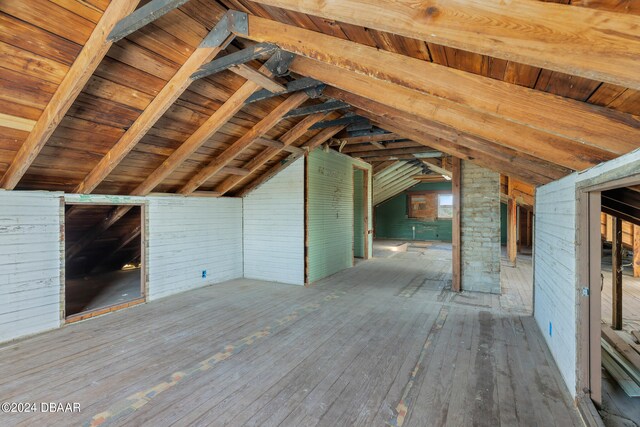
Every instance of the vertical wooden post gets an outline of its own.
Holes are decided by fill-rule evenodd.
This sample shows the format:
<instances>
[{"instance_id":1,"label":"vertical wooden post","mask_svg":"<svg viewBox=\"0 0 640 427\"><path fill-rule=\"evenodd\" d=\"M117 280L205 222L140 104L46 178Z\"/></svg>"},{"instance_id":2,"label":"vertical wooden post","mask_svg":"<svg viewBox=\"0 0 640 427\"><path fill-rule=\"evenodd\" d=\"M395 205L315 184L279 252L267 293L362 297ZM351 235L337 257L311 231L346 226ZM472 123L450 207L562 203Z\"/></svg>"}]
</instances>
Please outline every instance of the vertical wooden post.
<instances>
[{"instance_id":1,"label":"vertical wooden post","mask_svg":"<svg viewBox=\"0 0 640 427\"><path fill-rule=\"evenodd\" d=\"M527 247L532 247L533 243L532 221L532 215L533 217L532 211L528 210L526 212L527 220L526 231Z\"/></svg>"},{"instance_id":2,"label":"vertical wooden post","mask_svg":"<svg viewBox=\"0 0 640 427\"><path fill-rule=\"evenodd\" d=\"M633 276L637 278L640 277L640 225L634 225L633 228Z\"/></svg>"},{"instance_id":3,"label":"vertical wooden post","mask_svg":"<svg viewBox=\"0 0 640 427\"><path fill-rule=\"evenodd\" d=\"M515 200L511 197L508 199L507 210L507 255L509 260L513 266L516 266L517 250L517 205Z\"/></svg>"},{"instance_id":4,"label":"vertical wooden post","mask_svg":"<svg viewBox=\"0 0 640 427\"><path fill-rule=\"evenodd\" d=\"M622 330L622 221L619 217L614 217L612 223L612 236L613 240L612 245L612 321L612 328L615 330Z\"/></svg>"},{"instance_id":5,"label":"vertical wooden post","mask_svg":"<svg viewBox=\"0 0 640 427\"><path fill-rule=\"evenodd\" d=\"M453 202L452 225L452 291L457 292L461 291L461 163L460 158L452 157L452 188Z\"/></svg>"}]
</instances>

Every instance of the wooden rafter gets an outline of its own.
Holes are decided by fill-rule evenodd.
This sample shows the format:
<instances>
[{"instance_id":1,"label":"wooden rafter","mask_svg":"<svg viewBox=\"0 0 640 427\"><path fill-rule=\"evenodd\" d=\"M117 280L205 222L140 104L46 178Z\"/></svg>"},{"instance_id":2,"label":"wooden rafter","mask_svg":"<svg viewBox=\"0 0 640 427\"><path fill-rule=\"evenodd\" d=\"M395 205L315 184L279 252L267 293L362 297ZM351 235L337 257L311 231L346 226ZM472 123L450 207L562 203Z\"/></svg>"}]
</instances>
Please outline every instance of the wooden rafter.
<instances>
[{"instance_id":1,"label":"wooden rafter","mask_svg":"<svg viewBox=\"0 0 640 427\"><path fill-rule=\"evenodd\" d=\"M109 49L112 43L107 40L108 35L117 23L135 9L139 1L135 0L113 0L106 9L78 56L60 84L19 150L8 169L0 181L0 187L7 189L14 189L38 155L49 138L53 133Z\"/></svg>"},{"instance_id":2,"label":"wooden rafter","mask_svg":"<svg viewBox=\"0 0 640 427\"><path fill-rule=\"evenodd\" d=\"M230 71L253 82L275 94L281 93L286 91L286 87L278 82L274 79L253 68L245 64L239 64L229 68Z\"/></svg>"},{"instance_id":3,"label":"wooden rafter","mask_svg":"<svg viewBox=\"0 0 640 427\"><path fill-rule=\"evenodd\" d=\"M123 38L162 16L186 3L189 0L152 0L123 19L119 21L110 33L108 38L112 43Z\"/></svg>"},{"instance_id":4,"label":"wooden rafter","mask_svg":"<svg viewBox=\"0 0 640 427\"><path fill-rule=\"evenodd\" d=\"M135 195L145 195L149 193L192 155L238 112L253 95L260 92L261 87L253 81L247 81L195 131L153 172L131 193ZM272 71L277 65L278 58L273 57L263 65L260 70L264 73Z\"/></svg>"},{"instance_id":5,"label":"wooden rafter","mask_svg":"<svg viewBox=\"0 0 640 427\"><path fill-rule=\"evenodd\" d=\"M341 143L345 141L346 145L368 143L372 142L387 141L400 140L405 138L393 133L386 133L384 134L373 135L350 137L339 138L334 141Z\"/></svg>"},{"instance_id":6,"label":"wooden rafter","mask_svg":"<svg viewBox=\"0 0 640 427\"><path fill-rule=\"evenodd\" d=\"M632 88L640 90L640 75L637 71L640 54L640 40L637 35L640 22L637 16L553 3L524 0L512 0L507 3L499 0L450 0L446 2L401 0L347 0L319 2L314 0L256 0L260 3L361 26L468 51Z\"/></svg>"},{"instance_id":7,"label":"wooden rafter","mask_svg":"<svg viewBox=\"0 0 640 427\"><path fill-rule=\"evenodd\" d=\"M286 113L299 106L309 98L303 91L292 95L283 102L234 143L232 144L188 181L179 191L180 194L190 194L216 174L236 157L253 144L256 138L261 137L274 127L283 117Z\"/></svg>"},{"instance_id":8,"label":"wooden rafter","mask_svg":"<svg viewBox=\"0 0 640 427\"><path fill-rule=\"evenodd\" d=\"M142 138L187 88L192 82L191 75L200 68L202 64L209 61L219 53L232 39L233 35L228 34L224 40L219 36L220 28L214 28L209 33L148 106L138 118L87 176L75 189L75 193L91 193L120 163ZM215 47L209 47L213 44L209 40L214 37L221 42ZM218 24L224 26L223 30L226 30L227 23L224 19Z\"/></svg>"},{"instance_id":9,"label":"wooden rafter","mask_svg":"<svg viewBox=\"0 0 640 427\"><path fill-rule=\"evenodd\" d=\"M382 149L351 152L348 153L350 156L363 158L365 160L370 157L386 156L393 156L405 154L413 154L430 152L435 151L422 145L418 145L417 147L400 148L394 149L390 148L388 149L382 145Z\"/></svg>"},{"instance_id":10,"label":"wooden rafter","mask_svg":"<svg viewBox=\"0 0 640 427\"><path fill-rule=\"evenodd\" d=\"M563 166L575 170L581 170L611 159L622 153L608 151L512 122L484 113L478 112L460 104L445 106L435 104L429 95L389 82L352 72L327 64L305 58L297 57L291 65L293 71L316 78L322 78L325 83L367 98L410 114L414 114L424 120L436 122L449 126L457 130L486 139L495 143Z\"/></svg>"},{"instance_id":11,"label":"wooden rafter","mask_svg":"<svg viewBox=\"0 0 640 427\"><path fill-rule=\"evenodd\" d=\"M387 130L392 131L399 127L403 128L402 135L408 138L454 156L469 160L473 159L479 162L484 162L483 166L493 163L493 171L499 166L512 170L521 170L520 177L526 172L532 172L528 179L522 181L533 183L549 182L570 173L571 169L543 160L531 155L519 152L510 147L504 146L483 138L459 132L455 129L423 118L344 91L328 89L331 96L344 100L352 105L365 111L358 114L367 115ZM410 132L419 138L411 137L407 129L418 133ZM534 182L530 179L535 176L542 179Z\"/></svg>"},{"instance_id":12,"label":"wooden rafter","mask_svg":"<svg viewBox=\"0 0 640 427\"><path fill-rule=\"evenodd\" d=\"M620 155L635 149L640 123L631 115L521 86L363 45L354 42L253 16L249 16L249 34L245 36L260 42L277 43L281 48L313 60L311 63L332 64L335 68L322 67L323 73L317 74L326 83L338 85L326 78L347 75L337 72L336 68L358 73L363 81L366 76L396 84L423 93L430 109L438 109L442 120L453 121L448 115L457 116L465 120L467 115L479 118L478 114L500 120L500 126L509 129L514 125L522 125L555 138L560 137L580 144L602 149ZM635 69L640 65L637 56ZM527 133L523 131L523 137L528 138ZM591 51L587 58L594 57ZM572 7L571 10L583 9Z\"/></svg>"},{"instance_id":13,"label":"wooden rafter","mask_svg":"<svg viewBox=\"0 0 640 427\"><path fill-rule=\"evenodd\" d=\"M265 149L244 165L244 169L247 169L250 173L245 176L232 176L227 178L220 184L216 187L215 191L223 195L230 191L238 185L266 163L297 140L308 131L310 127L324 118L327 113L317 113L306 117L282 136L278 142L283 145L280 147L269 147ZM304 150L298 149L297 154L304 154Z\"/></svg>"},{"instance_id":14,"label":"wooden rafter","mask_svg":"<svg viewBox=\"0 0 640 427\"><path fill-rule=\"evenodd\" d=\"M262 175L243 188L237 195L238 196L243 197L266 182L286 168L303 155L299 154L292 154L286 158L286 159L270 168L267 172ZM346 127L343 125L338 127L324 129L313 137L304 145L307 153L324 143Z\"/></svg>"}]
</instances>

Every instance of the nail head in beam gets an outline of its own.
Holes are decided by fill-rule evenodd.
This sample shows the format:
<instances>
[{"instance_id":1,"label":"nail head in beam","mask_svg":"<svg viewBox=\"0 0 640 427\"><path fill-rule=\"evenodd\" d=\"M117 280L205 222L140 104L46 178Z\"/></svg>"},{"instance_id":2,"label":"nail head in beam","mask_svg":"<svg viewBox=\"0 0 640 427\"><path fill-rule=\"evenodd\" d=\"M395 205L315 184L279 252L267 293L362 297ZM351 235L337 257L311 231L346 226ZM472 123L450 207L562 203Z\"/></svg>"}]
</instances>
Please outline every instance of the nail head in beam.
<instances>
[{"instance_id":1,"label":"nail head in beam","mask_svg":"<svg viewBox=\"0 0 640 427\"><path fill-rule=\"evenodd\" d=\"M279 49L276 45L268 43L260 43L248 48L235 52L210 62L191 75L191 79L199 79L222 71L232 66L242 64L259 58L263 56L271 54Z\"/></svg>"},{"instance_id":2,"label":"nail head in beam","mask_svg":"<svg viewBox=\"0 0 640 427\"><path fill-rule=\"evenodd\" d=\"M226 12L229 19L229 30L235 34L241 36L245 36L249 34L248 21L248 17L247 13L235 10L230 10Z\"/></svg>"},{"instance_id":3,"label":"nail head in beam","mask_svg":"<svg viewBox=\"0 0 640 427\"><path fill-rule=\"evenodd\" d=\"M119 21L110 33L107 40L111 42L116 42L169 12L185 4L189 0L154 0L136 10L126 17Z\"/></svg>"},{"instance_id":4,"label":"nail head in beam","mask_svg":"<svg viewBox=\"0 0 640 427\"><path fill-rule=\"evenodd\" d=\"M341 101L333 100L321 104L303 107L293 110L284 117L287 118L304 116L316 113L324 112L328 112L340 109L345 109L350 108L350 105Z\"/></svg>"},{"instance_id":5,"label":"nail head in beam","mask_svg":"<svg viewBox=\"0 0 640 427\"><path fill-rule=\"evenodd\" d=\"M283 92L282 94L295 92L312 88L322 85L320 81L310 78L306 78L297 79L285 84L286 88L286 92ZM246 104L262 100L273 97L278 95L264 89L254 93L252 96L247 99Z\"/></svg>"}]
</instances>

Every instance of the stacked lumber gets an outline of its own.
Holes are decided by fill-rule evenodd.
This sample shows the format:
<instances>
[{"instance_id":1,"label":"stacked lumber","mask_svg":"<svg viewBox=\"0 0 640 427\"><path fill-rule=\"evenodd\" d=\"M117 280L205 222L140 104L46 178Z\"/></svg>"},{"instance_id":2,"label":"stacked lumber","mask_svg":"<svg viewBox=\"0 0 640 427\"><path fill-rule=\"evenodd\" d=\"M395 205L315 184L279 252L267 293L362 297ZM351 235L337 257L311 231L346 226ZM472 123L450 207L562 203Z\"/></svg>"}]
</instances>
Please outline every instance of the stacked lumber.
<instances>
[{"instance_id":1,"label":"stacked lumber","mask_svg":"<svg viewBox=\"0 0 640 427\"><path fill-rule=\"evenodd\" d=\"M640 353L635 345L626 341L615 331L609 325L603 325L601 342L602 352L602 364L629 397L640 397Z\"/></svg>"}]
</instances>

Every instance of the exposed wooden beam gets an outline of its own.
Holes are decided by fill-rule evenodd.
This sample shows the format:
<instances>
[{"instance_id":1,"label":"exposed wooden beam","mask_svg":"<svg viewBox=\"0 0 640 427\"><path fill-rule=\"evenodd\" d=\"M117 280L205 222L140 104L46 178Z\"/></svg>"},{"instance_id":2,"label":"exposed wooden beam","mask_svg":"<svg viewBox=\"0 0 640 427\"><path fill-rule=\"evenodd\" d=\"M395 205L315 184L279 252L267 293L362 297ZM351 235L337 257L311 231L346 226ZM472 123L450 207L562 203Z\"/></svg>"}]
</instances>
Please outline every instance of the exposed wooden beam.
<instances>
[{"instance_id":1,"label":"exposed wooden beam","mask_svg":"<svg viewBox=\"0 0 640 427\"><path fill-rule=\"evenodd\" d=\"M398 142L394 141L389 142L384 144L382 149L374 146L369 143L363 144L355 144L345 145L341 152L348 154L362 152L372 152L383 153L385 152L380 150L402 149L407 148L425 147L417 142L408 140L403 138L403 140ZM341 141L343 140L333 138L332 141Z\"/></svg>"},{"instance_id":2,"label":"exposed wooden beam","mask_svg":"<svg viewBox=\"0 0 640 427\"><path fill-rule=\"evenodd\" d=\"M258 91L249 98L246 102L251 103L270 98L280 95L302 91L308 91L318 87L324 87L323 83L315 79L305 77L305 78L296 79L286 84L286 91L276 94L266 89Z\"/></svg>"},{"instance_id":3,"label":"exposed wooden beam","mask_svg":"<svg viewBox=\"0 0 640 427\"><path fill-rule=\"evenodd\" d=\"M452 188L453 202L452 225L452 291L457 292L461 292L461 159L454 157L452 159Z\"/></svg>"},{"instance_id":4,"label":"exposed wooden beam","mask_svg":"<svg viewBox=\"0 0 640 427\"><path fill-rule=\"evenodd\" d=\"M278 164L274 165L270 170L253 181L242 189L237 195L238 196L243 197L266 182L274 176L292 164L296 160L302 155L292 154ZM344 125L335 127L324 129L309 140L305 145L305 154L316 148L328 140L337 133L344 129Z\"/></svg>"},{"instance_id":5,"label":"exposed wooden beam","mask_svg":"<svg viewBox=\"0 0 640 427\"><path fill-rule=\"evenodd\" d=\"M116 42L169 12L185 4L189 0L152 0L129 15L119 21L110 32L108 38L109 42Z\"/></svg>"},{"instance_id":6,"label":"exposed wooden beam","mask_svg":"<svg viewBox=\"0 0 640 427\"><path fill-rule=\"evenodd\" d=\"M339 138L338 141L345 141L347 145L356 144L375 142L383 142L406 139L405 138L393 133L387 133L383 134L373 135L367 136L349 137Z\"/></svg>"},{"instance_id":7,"label":"exposed wooden beam","mask_svg":"<svg viewBox=\"0 0 640 427\"><path fill-rule=\"evenodd\" d=\"M437 174L448 177L451 177L451 171L449 171L429 160L434 160L432 159L421 159L422 162L431 170Z\"/></svg>"},{"instance_id":8,"label":"exposed wooden beam","mask_svg":"<svg viewBox=\"0 0 640 427\"><path fill-rule=\"evenodd\" d=\"M223 173L239 176L246 176L250 174L250 170L243 168L227 166L226 166L220 171Z\"/></svg>"},{"instance_id":9,"label":"exposed wooden beam","mask_svg":"<svg viewBox=\"0 0 640 427\"><path fill-rule=\"evenodd\" d=\"M225 22L219 22L217 26L212 30L167 83L119 140L76 188L75 193L91 193L120 163L148 131L186 89L192 82L191 75L204 63L209 61L219 53L230 42L233 37L226 29L227 25ZM228 36L215 47L204 47L212 44L208 40L214 35L218 38L220 30L218 25L223 27Z\"/></svg>"},{"instance_id":10,"label":"exposed wooden beam","mask_svg":"<svg viewBox=\"0 0 640 427\"><path fill-rule=\"evenodd\" d=\"M7 189L14 189L40 152L63 118L109 49L112 43L107 40L107 36L120 20L134 10L139 0L113 0L109 5L96 25L92 33L65 76L37 121L33 126L28 136L21 146L6 172L0 181L0 187Z\"/></svg>"},{"instance_id":11,"label":"exposed wooden beam","mask_svg":"<svg viewBox=\"0 0 640 427\"><path fill-rule=\"evenodd\" d=\"M375 141L370 141L370 144L376 148L383 150L387 149L387 147L383 144L379 142Z\"/></svg>"},{"instance_id":12,"label":"exposed wooden beam","mask_svg":"<svg viewBox=\"0 0 640 427\"><path fill-rule=\"evenodd\" d=\"M312 129L321 129L328 128L340 125L348 125L356 123L368 122L368 119L355 115L350 115L348 116L344 116L340 118L328 121L320 122L314 125Z\"/></svg>"},{"instance_id":13,"label":"exposed wooden beam","mask_svg":"<svg viewBox=\"0 0 640 427\"><path fill-rule=\"evenodd\" d=\"M450 180L439 174L434 174L430 175L417 175L413 177L412 178L418 181L423 182L446 182L450 181Z\"/></svg>"},{"instance_id":14,"label":"exposed wooden beam","mask_svg":"<svg viewBox=\"0 0 640 427\"><path fill-rule=\"evenodd\" d=\"M188 194L194 191L216 174L231 161L250 146L252 145L256 138L262 137L280 121L287 112L297 107L307 100L308 97L303 91L292 95L274 109L265 117L240 138L232 144L188 181L179 191L180 194Z\"/></svg>"},{"instance_id":15,"label":"exposed wooden beam","mask_svg":"<svg viewBox=\"0 0 640 427\"><path fill-rule=\"evenodd\" d=\"M273 140L266 138L257 138L255 141L257 144L276 149L286 151L290 153L300 154L304 154L304 150L298 147L290 145L286 145L284 142L280 141Z\"/></svg>"},{"instance_id":16,"label":"exposed wooden beam","mask_svg":"<svg viewBox=\"0 0 640 427\"><path fill-rule=\"evenodd\" d=\"M248 170L250 175L254 173L265 164L279 153L285 150L306 133L312 125L323 119L327 113L316 113L305 118L293 127L280 138L281 141L274 141L283 145L280 147L271 146L265 149L244 165L244 169ZM230 191L248 177L246 176L232 176L227 178L216 187L216 191L223 195ZM301 157L306 151L297 147L292 148L296 148L295 153Z\"/></svg>"},{"instance_id":17,"label":"exposed wooden beam","mask_svg":"<svg viewBox=\"0 0 640 427\"><path fill-rule=\"evenodd\" d=\"M622 300L623 296L622 279L622 219L618 217L614 217L613 222L612 260L612 329L617 330L622 330L623 326Z\"/></svg>"},{"instance_id":18,"label":"exposed wooden beam","mask_svg":"<svg viewBox=\"0 0 640 427\"><path fill-rule=\"evenodd\" d=\"M507 205L507 256L512 266L516 267L517 257L517 204L513 197L509 197Z\"/></svg>"},{"instance_id":19,"label":"exposed wooden beam","mask_svg":"<svg viewBox=\"0 0 640 427\"><path fill-rule=\"evenodd\" d=\"M215 74L234 66L246 63L266 55L272 54L279 49L276 45L268 43L258 43L248 48L235 52L229 54L214 60L204 65L191 75L192 80L199 79L210 75Z\"/></svg>"},{"instance_id":20,"label":"exposed wooden beam","mask_svg":"<svg viewBox=\"0 0 640 427\"><path fill-rule=\"evenodd\" d=\"M139 195L144 195L149 193L185 161L192 155L238 112L245 104L248 99L260 89L260 86L251 81L247 81L232 95L195 131L152 173L134 190L132 194ZM275 69L278 59L272 56L262 67L262 71Z\"/></svg>"},{"instance_id":21,"label":"exposed wooden beam","mask_svg":"<svg viewBox=\"0 0 640 427\"><path fill-rule=\"evenodd\" d=\"M332 100L324 103L300 108L291 111L284 117L289 118L303 116L322 112L326 113L337 110L351 108L349 105L341 101Z\"/></svg>"},{"instance_id":22,"label":"exposed wooden beam","mask_svg":"<svg viewBox=\"0 0 640 427\"><path fill-rule=\"evenodd\" d=\"M290 66L292 71L315 78L322 78L325 83L394 108L404 112L418 116L422 119L442 124L472 135L486 139L495 143L574 170L581 170L616 157L615 153L544 132L527 126L501 119L486 113L480 113L460 104L453 104L448 106L438 105L439 101L428 95L396 84L355 73L331 65L301 57L297 57Z\"/></svg>"},{"instance_id":23,"label":"exposed wooden beam","mask_svg":"<svg viewBox=\"0 0 640 427\"><path fill-rule=\"evenodd\" d=\"M371 47L304 29L249 15L249 34L245 36L257 41L275 43L283 49L343 69L390 82L430 95L429 102L433 107L442 110L436 114L442 116L457 114L455 106L466 106L462 110L470 109L560 137L621 154L635 149L640 124L634 116L517 85ZM589 54L583 58L590 65L593 54L590 48L593 43L589 43ZM640 74L636 72L639 55L631 60L636 64L632 72L640 79ZM586 9L561 5L572 13ZM637 16L629 16L623 19L640 20ZM540 52L540 58L545 58L545 52ZM329 80L322 78L327 84L334 84ZM425 25L424 30L430 31L430 27ZM504 8L511 8L511 2ZM633 43L640 43L637 37Z\"/></svg>"},{"instance_id":24,"label":"exposed wooden beam","mask_svg":"<svg viewBox=\"0 0 640 427\"><path fill-rule=\"evenodd\" d=\"M402 128L401 132L404 137L454 156L467 160L471 160L489 169L499 171L508 171L523 181L537 185L549 182L567 175L571 170L516 151L481 138L459 132L452 128L440 124L425 120L419 117L344 91L328 88L327 92L332 97L342 99L358 108L358 114L368 116L373 121L388 130L398 133L397 129Z\"/></svg>"},{"instance_id":25,"label":"exposed wooden beam","mask_svg":"<svg viewBox=\"0 0 640 427\"><path fill-rule=\"evenodd\" d=\"M314 0L260 0L256 2L325 18L490 56L636 89L640 89L640 75L637 71L640 54L640 40L638 36L639 18L631 14L625 14L559 4L524 0L513 0L507 3L499 0L450 0L446 2L401 0L348 0L319 2Z\"/></svg>"},{"instance_id":26,"label":"exposed wooden beam","mask_svg":"<svg viewBox=\"0 0 640 427\"><path fill-rule=\"evenodd\" d=\"M640 225L633 225L633 258L632 262L633 266L633 276L637 278L640 277Z\"/></svg>"},{"instance_id":27,"label":"exposed wooden beam","mask_svg":"<svg viewBox=\"0 0 640 427\"><path fill-rule=\"evenodd\" d=\"M252 81L267 90L275 94L278 94L286 91L288 89L271 77L266 75L259 71L245 64L239 64L229 68L230 71L248 80Z\"/></svg>"},{"instance_id":28,"label":"exposed wooden beam","mask_svg":"<svg viewBox=\"0 0 640 427\"><path fill-rule=\"evenodd\" d=\"M432 152L437 151L421 145L417 147L401 148L396 149L383 147L384 148L372 151L367 150L367 151L350 152L348 153L350 156L363 158L365 160L370 157L387 156L394 156L406 154L414 154L419 153Z\"/></svg>"},{"instance_id":29,"label":"exposed wooden beam","mask_svg":"<svg viewBox=\"0 0 640 427\"><path fill-rule=\"evenodd\" d=\"M336 134L342 130L347 126L344 125L340 125L326 128L321 131L313 137L305 144L305 148L310 152L327 141Z\"/></svg>"}]
</instances>

